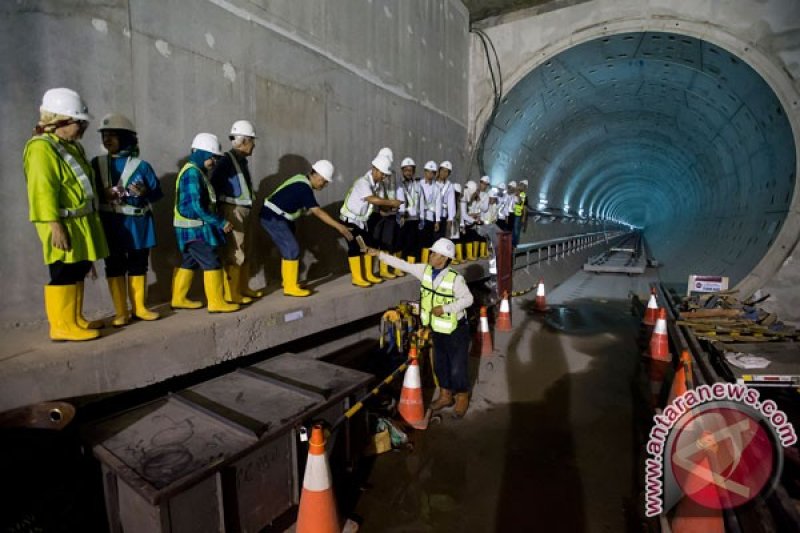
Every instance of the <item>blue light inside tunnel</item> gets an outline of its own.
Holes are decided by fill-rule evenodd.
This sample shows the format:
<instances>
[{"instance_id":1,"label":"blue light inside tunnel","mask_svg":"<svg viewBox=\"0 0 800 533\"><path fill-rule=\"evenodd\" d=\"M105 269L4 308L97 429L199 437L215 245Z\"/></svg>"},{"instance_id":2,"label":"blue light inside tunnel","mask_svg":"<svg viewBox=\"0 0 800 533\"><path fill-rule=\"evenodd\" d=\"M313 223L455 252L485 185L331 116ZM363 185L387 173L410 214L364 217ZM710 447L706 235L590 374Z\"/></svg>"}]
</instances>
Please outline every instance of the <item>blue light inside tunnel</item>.
<instances>
[{"instance_id":1,"label":"blue light inside tunnel","mask_svg":"<svg viewBox=\"0 0 800 533\"><path fill-rule=\"evenodd\" d=\"M787 215L795 184L796 147L784 109L767 83L744 61L715 44L678 34L639 32L606 36L575 46L545 61L520 80L503 99L480 149L492 183L528 178L530 195L549 208L568 206L571 214L614 221L642 229L655 256L663 265L660 276L666 281L685 282L689 273L728 275L734 284L748 274L767 251Z\"/></svg>"}]
</instances>

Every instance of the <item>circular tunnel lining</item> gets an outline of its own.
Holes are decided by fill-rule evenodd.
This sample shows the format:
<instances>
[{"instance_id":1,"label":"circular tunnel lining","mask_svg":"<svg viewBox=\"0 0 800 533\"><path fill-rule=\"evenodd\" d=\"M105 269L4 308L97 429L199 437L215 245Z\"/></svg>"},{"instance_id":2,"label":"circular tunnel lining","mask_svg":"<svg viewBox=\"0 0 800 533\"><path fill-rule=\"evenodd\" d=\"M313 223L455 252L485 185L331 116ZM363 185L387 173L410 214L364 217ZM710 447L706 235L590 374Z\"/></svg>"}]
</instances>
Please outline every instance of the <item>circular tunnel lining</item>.
<instances>
[{"instance_id":1,"label":"circular tunnel lining","mask_svg":"<svg viewBox=\"0 0 800 533\"><path fill-rule=\"evenodd\" d=\"M544 207L561 209L577 217L618 222L642 229L654 256L662 263L660 278L669 283L685 283L689 273L726 275L734 285L747 276L769 250L789 212L795 185L796 149L789 120L777 96L757 72L739 58L719 46L693 37L663 32L633 32L601 37L575 46L550 58L523 77L503 99L480 147L484 169L495 183L528 178L531 203Z\"/></svg>"}]
</instances>

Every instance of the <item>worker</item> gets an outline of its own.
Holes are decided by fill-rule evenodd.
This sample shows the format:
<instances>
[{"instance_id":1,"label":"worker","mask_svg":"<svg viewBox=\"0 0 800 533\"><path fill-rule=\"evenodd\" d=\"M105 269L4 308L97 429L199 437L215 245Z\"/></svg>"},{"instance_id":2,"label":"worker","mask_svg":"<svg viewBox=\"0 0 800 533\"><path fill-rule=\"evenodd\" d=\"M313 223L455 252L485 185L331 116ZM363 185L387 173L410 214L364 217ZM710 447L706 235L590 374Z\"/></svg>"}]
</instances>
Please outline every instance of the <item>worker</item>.
<instances>
[{"instance_id":1,"label":"worker","mask_svg":"<svg viewBox=\"0 0 800 533\"><path fill-rule=\"evenodd\" d=\"M224 292L226 301L241 304L248 304L264 295L262 290L255 291L249 288L250 275L248 257L251 248L250 215L254 199L252 180L247 159L252 156L257 138L255 129L252 123L246 120L238 120L232 124L229 136L231 147L216 164L211 175L211 182L215 190L222 217L232 224L233 228L226 238L222 251L224 271Z\"/></svg>"},{"instance_id":2,"label":"worker","mask_svg":"<svg viewBox=\"0 0 800 533\"><path fill-rule=\"evenodd\" d=\"M420 208L420 231L421 263L427 263L428 259L429 249L435 239L434 236L439 229L439 210L436 208L439 201L438 195L439 189L435 182L438 166L434 161L429 161L424 165L423 180L419 186L421 207Z\"/></svg>"},{"instance_id":3,"label":"worker","mask_svg":"<svg viewBox=\"0 0 800 533\"><path fill-rule=\"evenodd\" d=\"M448 236L452 233L453 220L456 213L456 202L453 188L453 184L449 181L449 177L452 172L452 165L450 161L443 161L440 165L436 177L436 184L438 188L436 205L437 211L437 217L440 223L435 232L434 239L436 239Z\"/></svg>"},{"instance_id":4,"label":"worker","mask_svg":"<svg viewBox=\"0 0 800 533\"><path fill-rule=\"evenodd\" d=\"M507 228L506 231L512 232L512 242L513 240L513 230L515 222L515 206L518 199L517 182L512 180L507 185L506 195L504 205L503 207L506 214L506 224Z\"/></svg>"},{"instance_id":5,"label":"worker","mask_svg":"<svg viewBox=\"0 0 800 533\"><path fill-rule=\"evenodd\" d=\"M497 194L497 215L495 223L501 231L508 231L509 229L507 221L508 212L507 207L508 197L507 190L507 186L503 181L496 186Z\"/></svg>"},{"instance_id":6,"label":"worker","mask_svg":"<svg viewBox=\"0 0 800 533\"><path fill-rule=\"evenodd\" d=\"M108 247L97 210L97 192L94 186L91 167L80 142L91 118L86 105L76 91L66 88L56 88L46 91L43 97L34 136L24 146L23 163L28 195L29 219L34 225L42 244L44 262L49 268L50 280L44 291L45 308L50 327L49 336L54 341L83 341L97 338L102 322L87 322L82 315L83 291L84 279L91 269L92 262L108 256Z\"/></svg>"},{"instance_id":7,"label":"worker","mask_svg":"<svg viewBox=\"0 0 800 533\"><path fill-rule=\"evenodd\" d=\"M461 185L457 183L453 183L450 188L454 199L452 204L456 207L452 209L454 213L451 220L447 222L448 228L448 233L447 238L451 240L454 244L455 250L455 256L450 264L457 265L464 261L463 250L463 244L461 240L461 236L463 228L461 221L462 219L460 210L462 191Z\"/></svg>"},{"instance_id":8,"label":"worker","mask_svg":"<svg viewBox=\"0 0 800 533\"><path fill-rule=\"evenodd\" d=\"M92 165L98 190L102 191L99 197L100 214L109 247L110 254L105 260L106 277L115 312L111 325L118 327L128 324L132 315L136 318L147 321L157 320L160 315L146 307L147 274L150 249L156 246L156 234L151 204L163 198L159 180L150 164L140 158L137 132L131 120L122 114L112 113L104 117L98 130L108 154L93 158ZM128 297L132 304L132 311L128 307Z\"/></svg>"},{"instance_id":9,"label":"worker","mask_svg":"<svg viewBox=\"0 0 800 533\"><path fill-rule=\"evenodd\" d=\"M410 263L416 263L420 251L419 246L420 239L419 218L419 210L420 200L419 185L415 178L416 164L412 158L406 156L401 163L402 182L397 187L396 198L404 203L398 209L400 231L399 232L399 252L394 255L403 257ZM395 273L402 272L396 269Z\"/></svg>"},{"instance_id":10,"label":"worker","mask_svg":"<svg viewBox=\"0 0 800 533\"><path fill-rule=\"evenodd\" d=\"M229 303L224 300L223 273L219 249L225 243L225 235L233 231L233 224L218 213L216 194L208 176L223 153L217 137L210 133L197 133L191 145L192 151L177 177L173 224L182 261L181 267L177 269L173 278L171 307L178 309L199 309L203 303L186 298L195 272L198 267L204 271L204 286L209 312L232 312L241 309L238 303Z\"/></svg>"},{"instance_id":11,"label":"worker","mask_svg":"<svg viewBox=\"0 0 800 533\"><path fill-rule=\"evenodd\" d=\"M470 339L466 310L473 304L473 297L463 276L449 266L455 256L455 247L452 241L441 237L430 247L429 264L413 264L372 249L367 250L370 255L375 255L395 268L400 268L421 281L420 296L420 316L422 325L431 329L434 352L434 368L440 388L438 398L430 406L434 411L455 405L454 414L458 417L463 417L469 408L469 393L468 358Z\"/></svg>"},{"instance_id":12,"label":"worker","mask_svg":"<svg viewBox=\"0 0 800 533\"><path fill-rule=\"evenodd\" d=\"M349 241L353 241L353 235L347 227L334 219L320 207L313 193L323 189L333 180L334 166L329 160L319 160L312 165L309 173L296 175L285 180L265 199L260 214L261 225L270 236L277 247L282 257L281 268L284 295L299 297L309 296L312 292L298 284L300 248L295 235L295 221L308 211L336 230Z\"/></svg>"},{"instance_id":13,"label":"worker","mask_svg":"<svg viewBox=\"0 0 800 533\"><path fill-rule=\"evenodd\" d=\"M403 204L399 200L382 198L377 195L378 185L387 177L391 170L391 160L384 155L378 155L372 162L371 168L362 176L356 179L347 194L340 210L340 218L355 237L361 236L367 246L376 246L375 241L367 230L367 222L375 207L382 206L396 208ZM356 240L351 240L348 244L348 259L353 285L361 287L369 287L373 284L382 283L382 279L375 276L372 270L373 263L372 256L362 254Z\"/></svg>"},{"instance_id":14,"label":"worker","mask_svg":"<svg viewBox=\"0 0 800 533\"><path fill-rule=\"evenodd\" d=\"M399 208L380 205L379 209L375 209L368 223L369 231L381 250L386 251L393 255L396 251L399 228L397 220ZM390 163L390 172L386 177L377 187L377 196L384 199L396 199L397 190L393 168L393 152L389 147L383 147L377 155L386 157ZM379 263L379 276L386 281L394 279L399 276L392 272L384 262Z\"/></svg>"},{"instance_id":15,"label":"worker","mask_svg":"<svg viewBox=\"0 0 800 533\"><path fill-rule=\"evenodd\" d=\"M514 208L515 220L512 237L513 245L515 248L519 241L521 234L527 226L528 204L527 192L528 182L527 180L521 180L518 189L518 198Z\"/></svg>"},{"instance_id":16,"label":"worker","mask_svg":"<svg viewBox=\"0 0 800 533\"><path fill-rule=\"evenodd\" d=\"M468 180L464 188L459 207L460 217L460 223L462 227L462 240L464 243L464 256L467 261L473 261L477 259L478 247L477 243L482 239L475 230L476 224L480 223L472 213L472 206L475 204L478 197L478 186L476 182L472 180Z\"/></svg>"},{"instance_id":17,"label":"worker","mask_svg":"<svg viewBox=\"0 0 800 533\"><path fill-rule=\"evenodd\" d=\"M489 176L482 176L478 184L478 192L475 197L473 205L470 211L471 216L482 226L488 214L490 203L491 180ZM478 232L479 237L481 237L480 241L475 242L476 252L479 258L484 259L489 257L486 239Z\"/></svg>"}]
</instances>

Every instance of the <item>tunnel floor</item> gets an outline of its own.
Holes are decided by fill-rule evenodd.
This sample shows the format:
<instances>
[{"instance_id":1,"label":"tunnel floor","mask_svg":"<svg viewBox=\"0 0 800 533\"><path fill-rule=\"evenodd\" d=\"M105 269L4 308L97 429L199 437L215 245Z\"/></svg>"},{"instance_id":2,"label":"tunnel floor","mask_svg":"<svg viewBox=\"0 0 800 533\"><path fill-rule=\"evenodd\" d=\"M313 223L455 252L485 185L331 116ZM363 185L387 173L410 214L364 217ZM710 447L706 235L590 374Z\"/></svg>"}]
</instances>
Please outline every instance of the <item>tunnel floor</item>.
<instances>
[{"instance_id":1,"label":"tunnel floor","mask_svg":"<svg viewBox=\"0 0 800 533\"><path fill-rule=\"evenodd\" d=\"M353 513L362 520L361 531L403 532L524 531L578 531L615 532L636 529L641 504L638 495L638 430L648 419L639 376L639 356L636 344L638 321L630 312L629 293L645 294L651 277L579 272L548 295L549 312L546 320L525 310L533 303L533 295L514 300L512 333L495 332L495 356L471 360L474 384L471 408L464 420L455 420L449 410L425 432L416 432L414 451L395 451L378 456Z\"/></svg>"}]
</instances>

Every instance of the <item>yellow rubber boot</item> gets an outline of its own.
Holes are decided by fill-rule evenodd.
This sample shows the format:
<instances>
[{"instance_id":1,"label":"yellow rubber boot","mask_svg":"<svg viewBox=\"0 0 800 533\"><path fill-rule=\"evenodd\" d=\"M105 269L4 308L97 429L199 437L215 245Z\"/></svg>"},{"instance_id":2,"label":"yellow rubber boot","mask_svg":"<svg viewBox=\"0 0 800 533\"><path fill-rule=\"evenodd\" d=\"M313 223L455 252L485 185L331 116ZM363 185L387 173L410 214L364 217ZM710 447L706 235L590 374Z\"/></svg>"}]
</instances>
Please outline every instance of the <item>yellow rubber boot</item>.
<instances>
[{"instance_id":1,"label":"yellow rubber boot","mask_svg":"<svg viewBox=\"0 0 800 533\"><path fill-rule=\"evenodd\" d=\"M396 277L402 277L406 275L406 273L401 270L397 268L393 268L393 272ZM401 252L398 252L393 255L399 259L401 258Z\"/></svg>"},{"instance_id":2,"label":"yellow rubber boot","mask_svg":"<svg viewBox=\"0 0 800 533\"><path fill-rule=\"evenodd\" d=\"M128 293L132 306L132 312L133 316L141 320L148 321L156 320L161 317L159 313L151 310L146 307L147 288L146 275L137 275L135 276L128 276Z\"/></svg>"},{"instance_id":3,"label":"yellow rubber boot","mask_svg":"<svg viewBox=\"0 0 800 533\"><path fill-rule=\"evenodd\" d=\"M244 296L253 299L257 299L263 297L265 293L263 290L254 290L249 287L250 273L249 263L246 260L243 265L240 266L241 272L240 293Z\"/></svg>"},{"instance_id":4,"label":"yellow rubber boot","mask_svg":"<svg viewBox=\"0 0 800 533\"><path fill-rule=\"evenodd\" d=\"M480 243L480 257L481 259L485 259L489 257L487 244L485 241Z\"/></svg>"},{"instance_id":5,"label":"yellow rubber boot","mask_svg":"<svg viewBox=\"0 0 800 533\"><path fill-rule=\"evenodd\" d=\"M421 261L419 261L423 264L427 264L428 263L429 255L429 248L423 248L421 252Z\"/></svg>"},{"instance_id":6,"label":"yellow rubber boot","mask_svg":"<svg viewBox=\"0 0 800 533\"><path fill-rule=\"evenodd\" d=\"M415 264L416 262L416 257L414 256L408 256L406 259L407 262L411 264Z\"/></svg>"},{"instance_id":7,"label":"yellow rubber boot","mask_svg":"<svg viewBox=\"0 0 800 533\"><path fill-rule=\"evenodd\" d=\"M130 312L127 305L127 286L125 276L107 277L107 281L115 312L115 316L111 322L114 327L121 327L127 325L130 321Z\"/></svg>"},{"instance_id":8,"label":"yellow rubber boot","mask_svg":"<svg viewBox=\"0 0 800 533\"><path fill-rule=\"evenodd\" d=\"M78 282L76 285L76 323L79 328L86 329L100 329L104 326L102 320L95 320L89 321L84 318L82 314L82 310L84 295L84 282Z\"/></svg>"},{"instance_id":9,"label":"yellow rubber boot","mask_svg":"<svg viewBox=\"0 0 800 533\"><path fill-rule=\"evenodd\" d=\"M370 287L372 284L364 279L362 275L362 271L361 256L355 256L353 257L348 257L348 260L351 273L351 280L353 285L360 287Z\"/></svg>"},{"instance_id":10,"label":"yellow rubber boot","mask_svg":"<svg viewBox=\"0 0 800 533\"><path fill-rule=\"evenodd\" d=\"M85 341L100 337L100 332L94 329L86 329L79 327L76 321L77 295L77 285L46 285L44 291L45 308L50 327L49 335L53 341Z\"/></svg>"},{"instance_id":11,"label":"yellow rubber boot","mask_svg":"<svg viewBox=\"0 0 800 533\"><path fill-rule=\"evenodd\" d=\"M378 284L383 282L383 279L374 275L373 270L373 256L367 254L363 256L364 258L364 276L366 280L373 284Z\"/></svg>"},{"instance_id":12,"label":"yellow rubber boot","mask_svg":"<svg viewBox=\"0 0 800 533\"><path fill-rule=\"evenodd\" d=\"M473 261L477 260L476 249L477 244L474 242L468 242L466 245L467 258L469 261Z\"/></svg>"},{"instance_id":13,"label":"yellow rubber boot","mask_svg":"<svg viewBox=\"0 0 800 533\"><path fill-rule=\"evenodd\" d=\"M298 283L299 269L299 260L289 260L283 259L282 261L281 270L283 282L283 291L285 295L297 297L306 297L310 295L311 291L300 287Z\"/></svg>"},{"instance_id":14,"label":"yellow rubber boot","mask_svg":"<svg viewBox=\"0 0 800 533\"><path fill-rule=\"evenodd\" d=\"M224 299L226 302L240 304L248 304L252 302L252 298L241 295L241 267L233 264L224 266L225 274L223 278L224 286Z\"/></svg>"},{"instance_id":15,"label":"yellow rubber boot","mask_svg":"<svg viewBox=\"0 0 800 533\"><path fill-rule=\"evenodd\" d=\"M451 264L456 265L460 264L464 261L463 252L463 246L460 242L455 244L455 258L453 259Z\"/></svg>"},{"instance_id":16,"label":"yellow rubber boot","mask_svg":"<svg viewBox=\"0 0 800 533\"><path fill-rule=\"evenodd\" d=\"M396 279L397 276L391 273L387 264L379 260L379 274L381 278L388 280ZM383 253L388 253L387 251Z\"/></svg>"},{"instance_id":17,"label":"yellow rubber boot","mask_svg":"<svg viewBox=\"0 0 800 533\"><path fill-rule=\"evenodd\" d=\"M201 302L188 299L187 295L192 283L194 275L194 271L190 269L179 268L174 270L172 289L171 307L175 309L198 309L204 306Z\"/></svg>"},{"instance_id":18,"label":"yellow rubber boot","mask_svg":"<svg viewBox=\"0 0 800 533\"><path fill-rule=\"evenodd\" d=\"M240 305L236 303L227 303L224 299L223 290L224 279L225 275L222 269L204 271L204 288L208 303L208 313L224 313L237 311L240 309Z\"/></svg>"}]
</instances>

